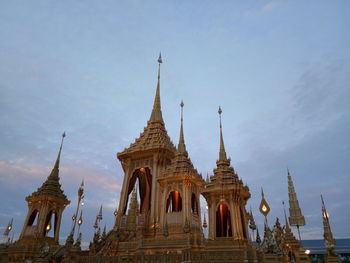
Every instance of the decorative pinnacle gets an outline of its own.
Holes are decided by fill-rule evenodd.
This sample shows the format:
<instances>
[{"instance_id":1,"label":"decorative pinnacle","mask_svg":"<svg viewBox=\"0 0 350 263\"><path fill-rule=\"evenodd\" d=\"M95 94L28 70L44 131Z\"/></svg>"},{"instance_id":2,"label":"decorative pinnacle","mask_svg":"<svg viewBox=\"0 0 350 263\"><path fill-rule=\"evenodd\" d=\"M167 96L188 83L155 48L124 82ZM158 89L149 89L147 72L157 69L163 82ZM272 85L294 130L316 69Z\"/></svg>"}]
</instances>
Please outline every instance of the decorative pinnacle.
<instances>
[{"instance_id":1,"label":"decorative pinnacle","mask_svg":"<svg viewBox=\"0 0 350 263\"><path fill-rule=\"evenodd\" d=\"M62 135L62 137L60 147L57 158L55 162L55 164L51 172L50 176L51 178L53 177L57 177L58 179L59 175L59 170L60 158L62 150L64 138L66 137L66 133L64 132Z\"/></svg>"},{"instance_id":2,"label":"decorative pinnacle","mask_svg":"<svg viewBox=\"0 0 350 263\"><path fill-rule=\"evenodd\" d=\"M180 104L181 110L181 121L180 134L179 138L178 151L181 152L186 152L186 148L184 140L183 127L183 110L184 104L182 100Z\"/></svg>"},{"instance_id":3,"label":"decorative pinnacle","mask_svg":"<svg viewBox=\"0 0 350 263\"><path fill-rule=\"evenodd\" d=\"M150 121L163 121L161 109L160 94L160 65L162 62L162 58L160 53L158 60L158 76L156 92L154 103L150 119Z\"/></svg>"},{"instance_id":4,"label":"decorative pinnacle","mask_svg":"<svg viewBox=\"0 0 350 263\"><path fill-rule=\"evenodd\" d=\"M227 159L224 143L222 132L222 122L221 118L222 110L220 106L219 107L218 111L220 122L220 148L219 157L219 161L227 161Z\"/></svg>"}]
</instances>

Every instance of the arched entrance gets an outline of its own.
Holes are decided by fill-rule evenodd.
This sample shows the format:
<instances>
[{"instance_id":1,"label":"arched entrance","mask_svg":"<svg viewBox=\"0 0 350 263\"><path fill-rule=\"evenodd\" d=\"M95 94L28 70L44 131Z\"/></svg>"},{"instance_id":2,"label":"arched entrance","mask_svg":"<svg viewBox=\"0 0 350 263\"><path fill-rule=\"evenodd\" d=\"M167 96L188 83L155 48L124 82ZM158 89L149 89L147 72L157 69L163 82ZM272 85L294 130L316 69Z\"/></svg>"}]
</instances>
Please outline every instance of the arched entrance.
<instances>
[{"instance_id":1,"label":"arched entrance","mask_svg":"<svg viewBox=\"0 0 350 263\"><path fill-rule=\"evenodd\" d=\"M131 193L135 186L136 182L138 182L138 190L140 201L140 213L147 213L150 211L151 205L151 196L152 180L152 176L148 167L144 167L146 168L140 168L134 171L134 172L132 176L129 181L128 188L128 197L123 210L123 214L126 214L126 212Z\"/></svg>"},{"instance_id":2,"label":"arched entrance","mask_svg":"<svg viewBox=\"0 0 350 263\"><path fill-rule=\"evenodd\" d=\"M216 213L216 237L232 237L231 217L230 212L230 211L227 205L223 203L222 203L218 205Z\"/></svg>"}]
</instances>

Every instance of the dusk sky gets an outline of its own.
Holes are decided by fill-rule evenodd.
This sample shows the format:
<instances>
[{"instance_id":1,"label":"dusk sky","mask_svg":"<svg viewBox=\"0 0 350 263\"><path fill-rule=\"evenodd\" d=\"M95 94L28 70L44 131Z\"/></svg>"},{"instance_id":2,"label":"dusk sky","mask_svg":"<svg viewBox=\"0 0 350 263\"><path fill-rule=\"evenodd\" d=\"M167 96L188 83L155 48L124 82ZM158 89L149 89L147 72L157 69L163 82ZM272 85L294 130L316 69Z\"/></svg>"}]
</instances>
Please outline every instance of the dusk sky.
<instances>
[{"instance_id":1,"label":"dusk sky","mask_svg":"<svg viewBox=\"0 0 350 263\"><path fill-rule=\"evenodd\" d=\"M223 132L226 150L239 177L250 187L251 196L246 209L251 207L261 233L264 218L258 211L262 186L271 209L268 219L271 226L277 217L283 218L282 200L288 202L287 171L289 166L306 224L301 230L303 239L323 239L320 193L324 197L330 216L331 227L336 238L350 238L350 196L350 0L321 1L135 1L1 1L0 6L0 228L1 234L9 221L13 216L15 239L20 234L27 211L26 197L38 188L50 173L57 155L63 130L67 132L61 158L60 175L62 187L72 203L65 209L61 230L61 242L65 240L71 226L71 218L77 202L76 192L81 180L85 180L84 222L82 228L84 245L92 239L94 220L100 204L104 206L104 218L101 225L110 229L114 222L113 212L118 205L123 176L123 171L116 155L136 139L146 124L151 112L157 80L157 57L161 50L163 58L161 73L161 99L163 115L168 133L174 143L178 142L180 117L179 101L184 100L184 130L187 149L195 167L205 178L215 167L219 149L219 132L218 105L222 107Z\"/></svg>"}]
</instances>

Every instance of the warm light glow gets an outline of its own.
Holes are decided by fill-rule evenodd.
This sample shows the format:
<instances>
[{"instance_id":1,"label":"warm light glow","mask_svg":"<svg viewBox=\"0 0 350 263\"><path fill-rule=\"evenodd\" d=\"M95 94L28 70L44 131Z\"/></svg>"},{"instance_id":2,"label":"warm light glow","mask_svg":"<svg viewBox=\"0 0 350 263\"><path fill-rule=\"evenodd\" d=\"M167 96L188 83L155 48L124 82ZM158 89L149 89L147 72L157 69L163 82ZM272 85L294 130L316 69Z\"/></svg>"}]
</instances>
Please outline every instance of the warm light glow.
<instances>
[{"instance_id":1,"label":"warm light glow","mask_svg":"<svg viewBox=\"0 0 350 263\"><path fill-rule=\"evenodd\" d=\"M140 168L140 172L145 173L146 172L145 168Z\"/></svg>"},{"instance_id":2,"label":"warm light glow","mask_svg":"<svg viewBox=\"0 0 350 263\"><path fill-rule=\"evenodd\" d=\"M81 217L78 221L78 225L81 225L83 221L82 221Z\"/></svg>"},{"instance_id":3,"label":"warm light glow","mask_svg":"<svg viewBox=\"0 0 350 263\"><path fill-rule=\"evenodd\" d=\"M74 214L72 217L72 221L75 221L76 218Z\"/></svg>"},{"instance_id":4,"label":"warm light glow","mask_svg":"<svg viewBox=\"0 0 350 263\"><path fill-rule=\"evenodd\" d=\"M325 211L323 213L323 217L325 218L329 218L329 213Z\"/></svg>"},{"instance_id":5,"label":"warm light glow","mask_svg":"<svg viewBox=\"0 0 350 263\"><path fill-rule=\"evenodd\" d=\"M12 229L12 225L9 225L8 228L8 230L11 230Z\"/></svg>"},{"instance_id":6,"label":"warm light glow","mask_svg":"<svg viewBox=\"0 0 350 263\"><path fill-rule=\"evenodd\" d=\"M305 250L305 254L309 255L310 254L310 250Z\"/></svg>"},{"instance_id":7,"label":"warm light glow","mask_svg":"<svg viewBox=\"0 0 350 263\"><path fill-rule=\"evenodd\" d=\"M113 216L117 216L118 213L116 209L113 214L115 215Z\"/></svg>"},{"instance_id":8,"label":"warm light glow","mask_svg":"<svg viewBox=\"0 0 350 263\"><path fill-rule=\"evenodd\" d=\"M264 204L262 207L262 211L265 212L267 211L267 208Z\"/></svg>"},{"instance_id":9,"label":"warm light glow","mask_svg":"<svg viewBox=\"0 0 350 263\"><path fill-rule=\"evenodd\" d=\"M50 223L46 226L46 230L49 231L51 228L51 223L49 222Z\"/></svg>"}]
</instances>

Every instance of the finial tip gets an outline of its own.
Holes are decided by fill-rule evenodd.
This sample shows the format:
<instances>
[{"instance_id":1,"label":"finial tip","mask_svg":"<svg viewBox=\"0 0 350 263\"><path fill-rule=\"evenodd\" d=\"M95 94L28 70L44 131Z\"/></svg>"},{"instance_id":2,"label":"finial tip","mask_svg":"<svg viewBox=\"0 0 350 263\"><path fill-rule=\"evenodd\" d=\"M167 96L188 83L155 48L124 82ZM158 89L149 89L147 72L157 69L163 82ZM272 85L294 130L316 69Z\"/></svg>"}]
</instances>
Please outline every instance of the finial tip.
<instances>
[{"instance_id":1,"label":"finial tip","mask_svg":"<svg viewBox=\"0 0 350 263\"><path fill-rule=\"evenodd\" d=\"M220 116L222 114L222 110L220 106L219 107L218 112Z\"/></svg>"},{"instance_id":2,"label":"finial tip","mask_svg":"<svg viewBox=\"0 0 350 263\"><path fill-rule=\"evenodd\" d=\"M184 106L183 100L181 100L180 107L183 108Z\"/></svg>"},{"instance_id":3,"label":"finial tip","mask_svg":"<svg viewBox=\"0 0 350 263\"><path fill-rule=\"evenodd\" d=\"M158 63L162 63L162 57L160 52L157 62L158 60Z\"/></svg>"},{"instance_id":4,"label":"finial tip","mask_svg":"<svg viewBox=\"0 0 350 263\"><path fill-rule=\"evenodd\" d=\"M66 132L64 131L62 135L63 138L66 137Z\"/></svg>"}]
</instances>

